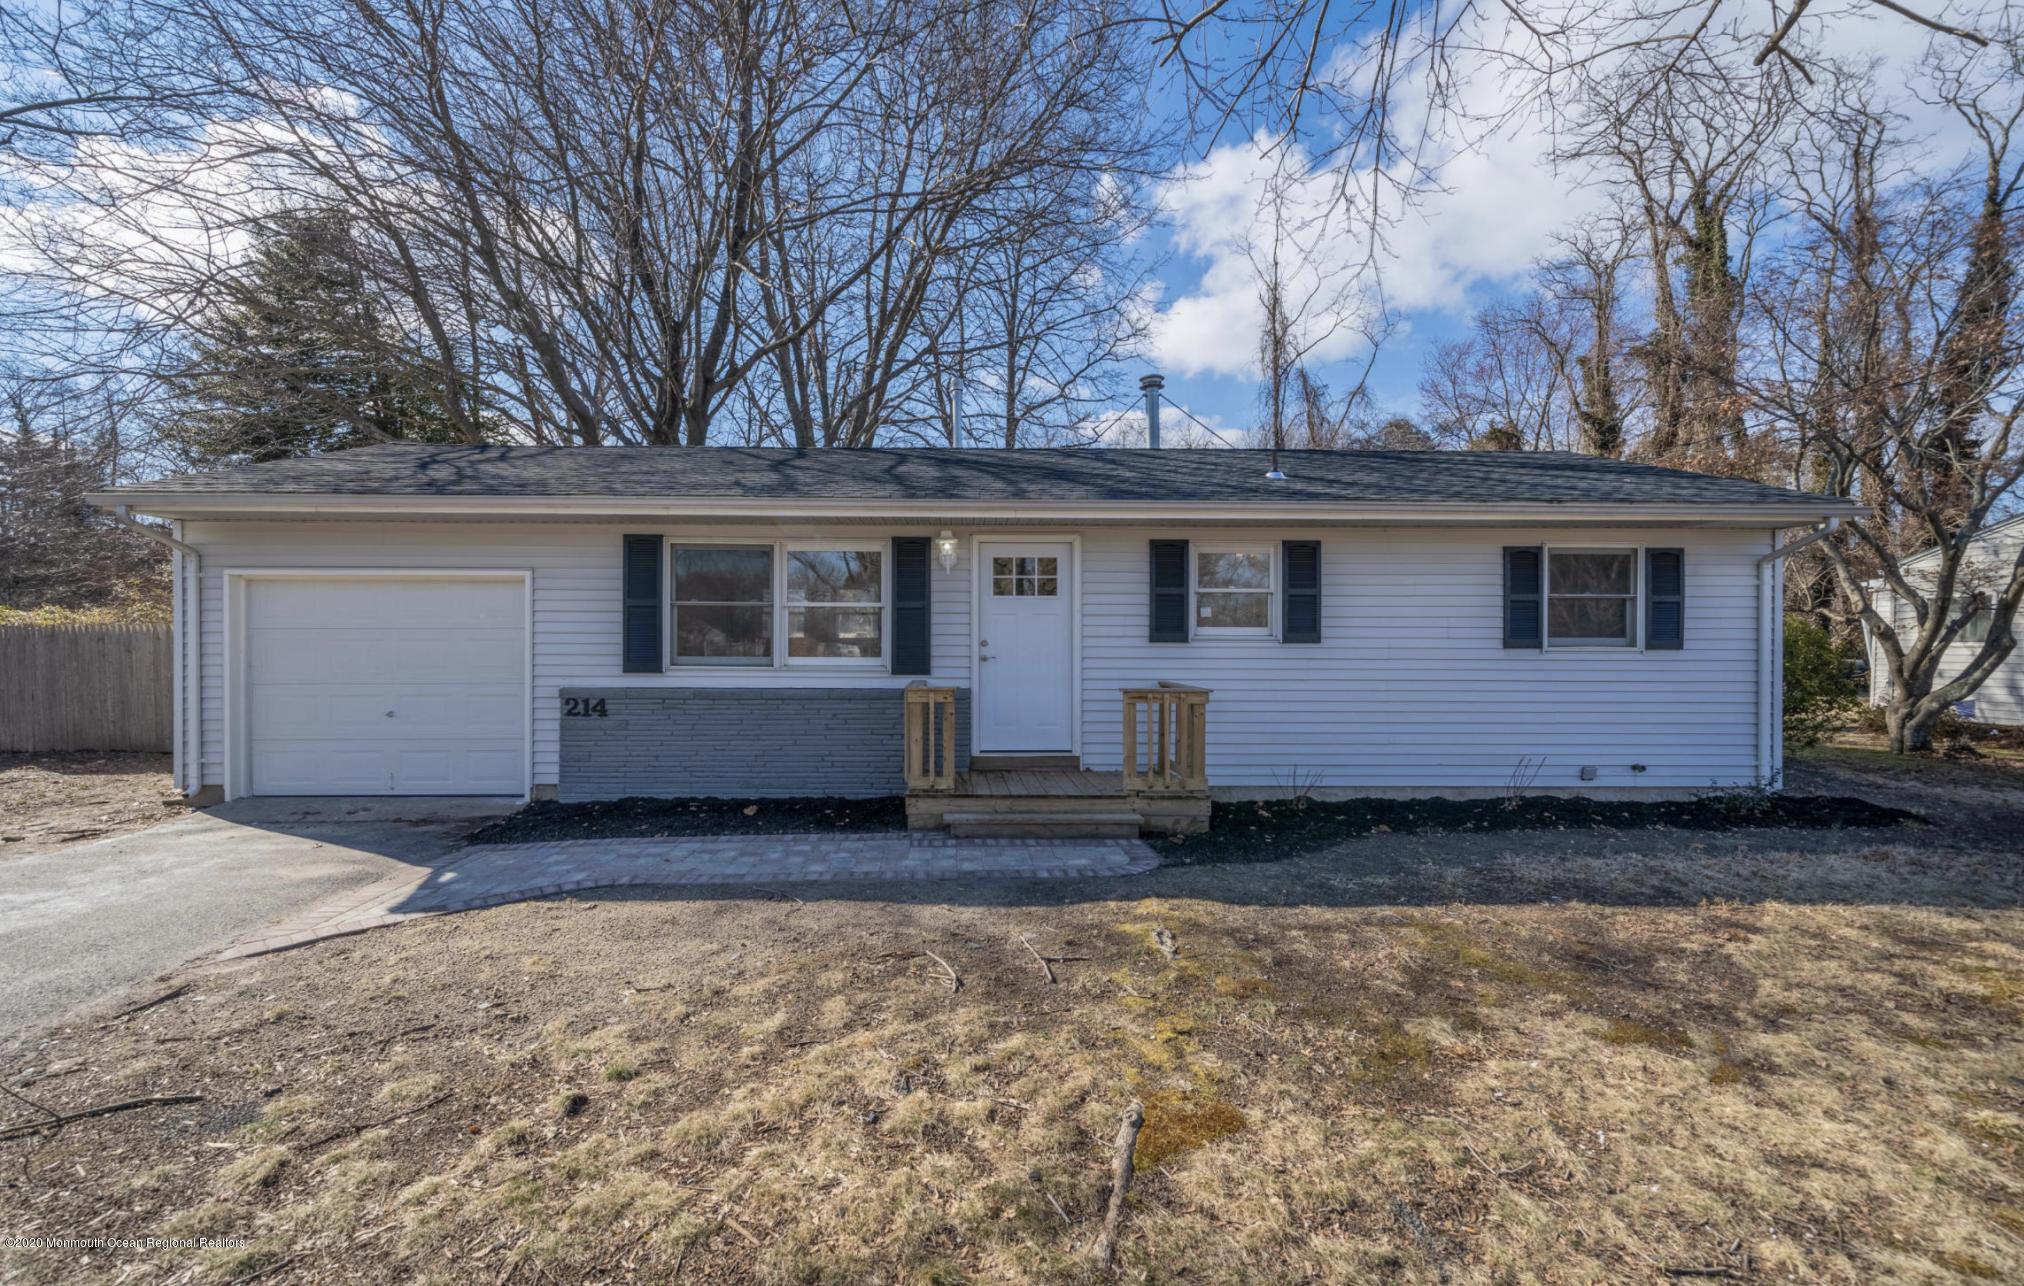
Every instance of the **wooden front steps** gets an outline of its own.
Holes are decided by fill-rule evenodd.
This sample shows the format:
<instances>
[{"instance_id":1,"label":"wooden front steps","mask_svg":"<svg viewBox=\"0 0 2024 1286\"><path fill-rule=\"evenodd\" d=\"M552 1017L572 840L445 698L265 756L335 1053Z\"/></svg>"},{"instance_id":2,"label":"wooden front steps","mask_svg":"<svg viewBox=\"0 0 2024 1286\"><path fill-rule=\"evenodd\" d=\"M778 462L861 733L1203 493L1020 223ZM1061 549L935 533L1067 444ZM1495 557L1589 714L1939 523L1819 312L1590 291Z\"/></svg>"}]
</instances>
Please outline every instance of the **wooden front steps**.
<instances>
[{"instance_id":1,"label":"wooden front steps","mask_svg":"<svg viewBox=\"0 0 2024 1286\"><path fill-rule=\"evenodd\" d=\"M952 838L1138 838L1145 822L1139 813L1127 811L1082 812L1057 808L1044 811L1021 812L967 811L948 810L943 813L943 821Z\"/></svg>"},{"instance_id":2,"label":"wooden front steps","mask_svg":"<svg viewBox=\"0 0 2024 1286\"><path fill-rule=\"evenodd\" d=\"M1077 768L970 772L957 774L953 791L910 791L907 798L908 827L913 830L947 829L957 837L1115 838L1142 834L1197 834L1207 830L1209 811L1208 795L1153 794L1126 790L1122 773L1089 771Z\"/></svg>"},{"instance_id":3,"label":"wooden front steps","mask_svg":"<svg viewBox=\"0 0 2024 1286\"><path fill-rule=\"evenodd\" d=\"M971 772L1001 772L1047 770L1060 771L1080 771L1081 763L1078 756L1071 754L1003 754L979 753L972 756L969 765Z\"/></svg>"}]
</instances>

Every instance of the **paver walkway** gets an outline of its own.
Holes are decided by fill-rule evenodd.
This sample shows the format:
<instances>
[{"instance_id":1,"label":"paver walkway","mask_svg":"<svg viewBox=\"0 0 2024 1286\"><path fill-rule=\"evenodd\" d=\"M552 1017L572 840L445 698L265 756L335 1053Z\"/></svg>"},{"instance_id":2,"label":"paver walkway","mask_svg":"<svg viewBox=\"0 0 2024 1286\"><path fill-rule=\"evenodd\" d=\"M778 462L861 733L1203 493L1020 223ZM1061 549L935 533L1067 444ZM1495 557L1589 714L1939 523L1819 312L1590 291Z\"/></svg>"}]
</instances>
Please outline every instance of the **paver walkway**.
<instances>
[{"instance_id":1,"label":"paver walkway","mask_svg":"<svg viewBox=\"0 0 2024 1286\"><path fill-rule=\"evenodd\" d=\"M881 834L585 840L466 847L430 869L405 873L350 892L241 938L219 955L221 959L244 958L435 915L464 911L580 890L631 885L782 884L809 881L1115 877L1146 873L1160 864L1150 845L1135 839L953 839L942 835Z\"/></svg>"}]
</instances>

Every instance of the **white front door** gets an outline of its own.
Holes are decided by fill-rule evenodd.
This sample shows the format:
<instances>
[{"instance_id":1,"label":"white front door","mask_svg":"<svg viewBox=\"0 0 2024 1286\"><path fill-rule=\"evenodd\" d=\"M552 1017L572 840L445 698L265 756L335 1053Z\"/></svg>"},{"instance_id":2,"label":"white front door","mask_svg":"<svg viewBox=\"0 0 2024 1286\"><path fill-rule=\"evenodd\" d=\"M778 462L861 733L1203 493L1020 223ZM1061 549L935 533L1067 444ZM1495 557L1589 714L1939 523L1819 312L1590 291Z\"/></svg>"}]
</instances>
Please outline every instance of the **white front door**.
<instances>
[{"instance_id":1,"label":"white front door","mask_svg":"<svg viewBox=\"0 0 2024 1286\"><path fill-rule=\"evenodd\" d=\"M1064 753L1073 749L1073 637L1072 544L1067 542L980 542L981 594L977 623L977 750L981 752Z\"/></svg>"}]
</instances>

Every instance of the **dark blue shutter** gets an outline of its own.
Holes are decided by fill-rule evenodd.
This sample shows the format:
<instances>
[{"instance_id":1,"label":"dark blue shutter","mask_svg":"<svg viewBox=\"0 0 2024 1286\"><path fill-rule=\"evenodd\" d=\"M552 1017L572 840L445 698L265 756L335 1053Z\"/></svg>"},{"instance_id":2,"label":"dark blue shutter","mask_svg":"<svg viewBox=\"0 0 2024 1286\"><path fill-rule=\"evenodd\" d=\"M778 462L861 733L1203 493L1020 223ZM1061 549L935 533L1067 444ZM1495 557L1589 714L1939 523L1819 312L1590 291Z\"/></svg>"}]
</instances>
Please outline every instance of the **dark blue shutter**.
<instances>
[{"instance_id":1,"label":"dark blue shutter","mask_svg":"<svg viewBox=\"0 0 2024 1286\"><path fill-rule=\"evenodd\" d=\"M663 604L662 551L664 543L661 535L628 534L623 537L622 572L622 653L624 673L659 672L665 668L662 640Z\"/></svg>"},{"instance_id":2,"label":"dark blue shutter","mask_svg":"<svg viewBox=\"0 0 2024 1286\"><path fill-rule=\"evenodd\" d=\"M1647 577L1646 586L1647 616L1645 645L1647 649L1678 650L1683 648L1684 620L1684 550L1655 548L1646 550Z\"/></svg>"},{"instance_id":3,"label":"dark blue shutter","mask_svg":"<svg viewBox=\"0 0 2024 1286\"><path fill-rule=\"evenodd\" d=\"M1542 616L1542 550L1538 547L1505 547L1503 551L1504 563L1504 648L1537 648L1543 645Z\"/></svg>"},{"instance_id":4,"label":"dark blue shutter","mask_svg":"<svg viewBox=\"0 0 2024 1286\"><path fill-rule=\"evenodd\" d=\"M1320 543L1316 541L1283 541L1282 546L1282 641L1288 643L1317 643L1321 642L1320 621Z\"/></svg>"},{"instance_id":5,"label":"dark blue shutter","mask_svg":"<svg viewBox=\"0 0 2024 1286\"><path fill-rule=\"evenodd\" d=\"M1189 542L1185 540L1152 540L1150 544L1150 575L1149 638L1150 642L1187 642L1189 637L1188 605L1189 601Z\"/></svg>"},{"instance_id":6,"label":"dark blue shutter","mask_svg":"<svg viewBox=\"0 0 2024 1286\"><path fill-rule=\"evenodd\" d=\"M891 652L891 673L923 676L931 672L930 605L930 540L925 537L894 537L892 541L893 633Z\"/></svg>"}]
</instances>

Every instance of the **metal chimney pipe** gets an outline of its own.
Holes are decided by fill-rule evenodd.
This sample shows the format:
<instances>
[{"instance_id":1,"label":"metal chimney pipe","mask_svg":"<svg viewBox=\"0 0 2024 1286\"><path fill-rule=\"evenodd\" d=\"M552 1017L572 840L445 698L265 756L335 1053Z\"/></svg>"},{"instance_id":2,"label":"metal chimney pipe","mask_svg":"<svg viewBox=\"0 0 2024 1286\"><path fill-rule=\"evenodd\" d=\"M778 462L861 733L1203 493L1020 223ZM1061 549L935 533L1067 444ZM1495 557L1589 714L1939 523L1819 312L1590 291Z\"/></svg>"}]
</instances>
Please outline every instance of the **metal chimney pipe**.
<instances>
[{"instance_id":1,"label":"metal chimney pipe","mask_svg":"<svg viewBox=\"0 0 2024 1286\"><path fill-rule=\"evenodd\" d=\"M1161 392L1163 388L1163 376L1157 373L1143 376L1139 384L1144 394L1148 431L1148 446L1157 450L1160 446L1160 418Z\"/></svg>"}]
</instances>

